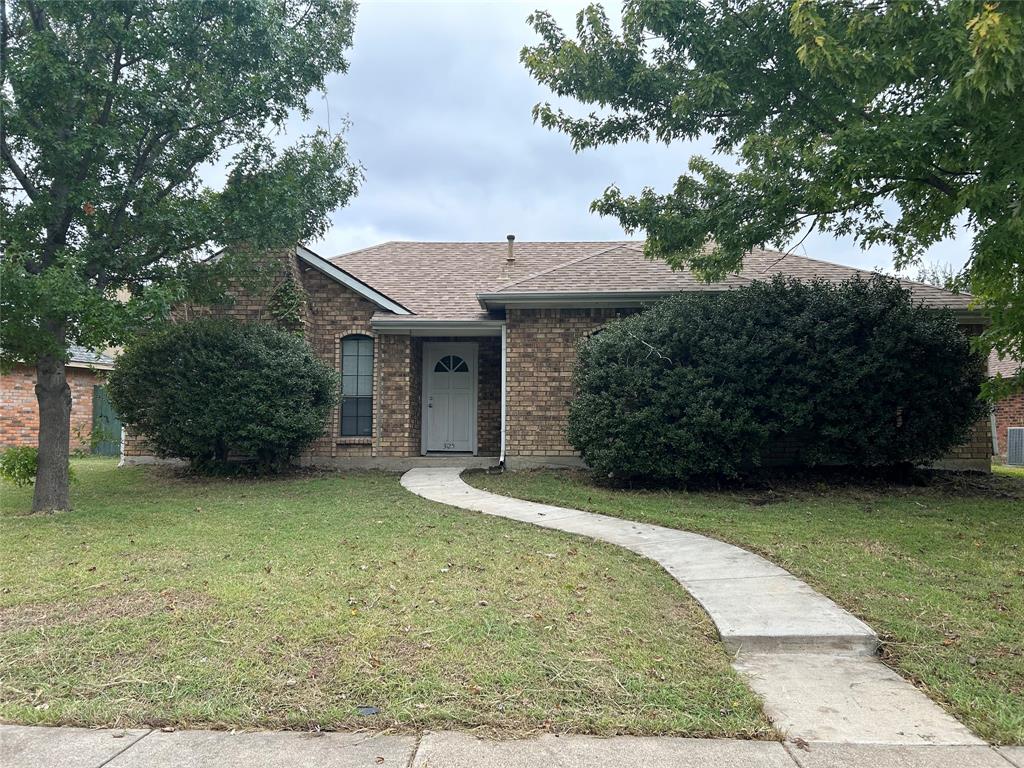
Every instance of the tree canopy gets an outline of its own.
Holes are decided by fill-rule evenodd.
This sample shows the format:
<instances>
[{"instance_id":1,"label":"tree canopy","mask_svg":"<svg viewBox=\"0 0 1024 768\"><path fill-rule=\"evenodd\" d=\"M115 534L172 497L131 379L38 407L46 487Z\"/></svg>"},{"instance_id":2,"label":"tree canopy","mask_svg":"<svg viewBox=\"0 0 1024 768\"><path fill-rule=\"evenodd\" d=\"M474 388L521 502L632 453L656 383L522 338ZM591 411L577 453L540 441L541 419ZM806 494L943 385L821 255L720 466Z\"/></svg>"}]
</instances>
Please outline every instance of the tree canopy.
<instances>
[{"instance_id":1,"label":"tree canopy","mask_svg":"<svg viewBox=\"0 0 1024 768\"><path fill-rule=\"evenodd\" d=\"M307 96L323 86L327 73L346 70L345 52L352 40L354 5L350 0L265 1L261 0L75 0L0 0L0 81L3 247L0 346L4 361L36 364L40 411L40 481L53 465L47 449L60 442L61 400L69 403L62 369L69 343L95 348L123 342L142 325L164 317L172 304L216 289L234 259L201 264L199 257L223 246L246 246L249 251L285 245L323 232L329 213L355 194L360 175L341 137L320 130L283 148L280 140L291 115L308 115ZM37 506L67 506L66 482L56 479L65 490L43 503L37 481ZM227 174L222 186L209 183L221 169Z\"/></svg>"},{"instance_id":2,"label":"tree canopy","mask_svg":"<svg viewBox=\"0 0 1024 768\"><path fill-rule=\"evenodd\" d=\"M566 35L547 12L537 12L529 18L542 41L522 51L522 60L536 79L557 93L596 108L584 117L544 102L533 110L541 125L567 133L576 150L632 140L674 142L713 136L715 153L733 157L734 167L695 155L672 190L628 195L611 185L591 208L616 217L628 231L645 230L647 254L716 278L739 267L744 251L764 242L783 247L813 229L853 238L864 248L881 243L893 248L897 270L917 261L928 247L952 235L961 221L974 234L971 255L961 279L994 318L986 339L1004 353L1024 359L1024 279L1022 193L1024 182L1024 3L977 0L919 0L912 2L779 0L625 0L619 33L598 4L578 14L575 38Z\"/></svg>"}]
</instances>

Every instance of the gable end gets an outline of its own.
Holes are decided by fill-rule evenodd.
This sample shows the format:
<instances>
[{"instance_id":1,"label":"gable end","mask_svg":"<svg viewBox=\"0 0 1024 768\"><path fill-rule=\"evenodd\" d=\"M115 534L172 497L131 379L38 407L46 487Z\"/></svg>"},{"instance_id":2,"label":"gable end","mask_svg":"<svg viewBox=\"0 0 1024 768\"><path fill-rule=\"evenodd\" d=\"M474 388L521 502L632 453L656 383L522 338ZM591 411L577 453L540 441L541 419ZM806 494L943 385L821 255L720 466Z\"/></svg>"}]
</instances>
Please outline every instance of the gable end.
<instances>
[{"instance_id":1,"label":"gable end","mask_svg":"<svg viewBox=\"0 0 1024 768\"><path fill-rule=\"evenodd\" d=\"M336 282L340 283L374 304L381 309L397 315L412 315L411 311L334 264L303 246L299 244L296 248L296 256L303 263L315 269Z\"/></svg>"}]
</instances>

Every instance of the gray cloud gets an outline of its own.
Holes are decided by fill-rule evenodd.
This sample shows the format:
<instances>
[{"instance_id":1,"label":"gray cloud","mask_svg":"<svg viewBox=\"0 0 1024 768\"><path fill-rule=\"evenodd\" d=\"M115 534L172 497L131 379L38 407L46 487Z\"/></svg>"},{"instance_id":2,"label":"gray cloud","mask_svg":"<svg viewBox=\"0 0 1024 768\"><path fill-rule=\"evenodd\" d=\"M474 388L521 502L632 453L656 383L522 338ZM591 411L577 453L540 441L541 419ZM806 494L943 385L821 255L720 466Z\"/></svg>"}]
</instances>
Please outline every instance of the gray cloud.
<instances>
[{"instance_id":1,"label":"gray cloud","mask_svg":"<svg viewBox=\"0 0 1024 768\"><path fill-rule=\"evenodd\" d=\"M563 25L571 27L580 3L534 3L363 3L359 10L349 73L330 78L325 93L311 96L312 123L338 130L346 117L352 122L347 136L352 155L365 165L367 178L356 200L332 216L332 228L314 247L329 256L388 239L502 240L509 231L529 240L598 240L624 237L617 222L589 213L589 203L613 182L629 193L646 186L669 189L692 153L710 154L710 141L674 146L632 144L573 153L567 138L532 123L531 106L554 97L534 81L519 62L519 49L535 40L525 17L536 7L550 6ZM848 240L812 235L802 247L809 255L859 266L889 268L892 260L887 248L863 252ZM928 259L960 265L969 249L968 239L937 245ZM289 134L309 131L310 125L290 125Z\"/></svg>"}]
</instances>

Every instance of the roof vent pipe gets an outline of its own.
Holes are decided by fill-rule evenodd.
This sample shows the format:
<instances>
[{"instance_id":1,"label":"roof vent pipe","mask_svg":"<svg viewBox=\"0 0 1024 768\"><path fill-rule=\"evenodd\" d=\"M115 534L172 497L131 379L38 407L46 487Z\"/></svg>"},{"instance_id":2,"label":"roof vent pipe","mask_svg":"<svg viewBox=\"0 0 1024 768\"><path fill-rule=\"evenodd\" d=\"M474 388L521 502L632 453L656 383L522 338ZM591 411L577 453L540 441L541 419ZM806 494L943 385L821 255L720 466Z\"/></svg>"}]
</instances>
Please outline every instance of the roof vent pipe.
<instances>
[{"instance_id":1,"label":"roof vent pipe","mask_svg":"<svg viewBox=\"0 0 1024 768\"><path fill-rule=\"evenodd\" d=\"M514 246L515 234L508 234L507 237L508 244L507 263L510 265L514 263Z\"/></svg>"}]
</instances>

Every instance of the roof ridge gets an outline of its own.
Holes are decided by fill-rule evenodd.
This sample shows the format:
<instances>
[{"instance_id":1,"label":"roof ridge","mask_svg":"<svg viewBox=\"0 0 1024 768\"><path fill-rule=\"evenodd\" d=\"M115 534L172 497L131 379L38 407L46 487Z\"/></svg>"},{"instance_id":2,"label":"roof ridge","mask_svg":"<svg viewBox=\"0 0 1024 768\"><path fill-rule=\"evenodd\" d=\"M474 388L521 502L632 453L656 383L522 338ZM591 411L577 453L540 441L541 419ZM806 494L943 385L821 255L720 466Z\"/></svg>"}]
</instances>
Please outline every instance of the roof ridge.
<instances>
[{"instance_id":1,"label":"roof ridge","mask_svg":"<svg viewBox=\"0 0 1024 768\"><path fill-rule=\"evenodd\" d=\"M491 240L483 241L461 240L427 240L405 239L392 239L350 251L344 252L333 258L337 258L369 250L387 245L484 245L505 247L506 243L502 241ZM644 243L644 240L520 240L516 239L515 244L546 245L598 245L621 246L629 247Z\"/></svg>"},{"instance_id":2,"label":"roof ridge","mask_svg":"<svg viewBox=\"0 0 1024 768\"><path fill-rule=\"evenodd\" d=\"M867 269L846 265L831 261L794 253L763 249L764 253L779 254L782 258L778 259L776 263L780 262L787 258L794 258L841 268L869 274L884 274L875 269Z\"/></svg>"},{"instance_id":3,"label":"roof ridge","mask_svg":"<svg viewBox=\"0 0 1024 768\"><path fill-rule=\"evenodd\" d=\"M933 289L953 295L966 296L973 298L973 294L966 291L955 291L926 282L897 276L895 277L902 283L906 283L911 285L925 287Z\"/></svg>"},{"instance_id":4,"label":"roof ridge","mask_svg":"<svg viewBox=\"0 0 1024 768\"><path fill-rule=\"evenodd\" d=\"M579 263L620 248L627 247L620 244L616 244L609 247L593 253L578 257L552 267L525 276L517 280L503 284L497 291L501 292L508 288L521 283Z\"/></svg>"},{"instance_id":5,"label":"roof ridge","mask_svg":"<svg viewBox=\"0 0 1024 768\"><path fill-rule=\"evenodd\" d=\"M346 257L375 249L402 241L390 240L350 251L344 252L335 256L330 257L326 260L333 262L336 259L342 259Z\"/></svg>"},{"instance_id":6,"label":"roof ridge","mask_svg":"<svg viewBox=\"0 0 1024 768\"><path fill-rule=\"evenodd\" d=\"M783 257L779 259L772 266L787 258L794 257L802 260L846 269L865 274L871 274L894 278L900 282L937 290L949 295L968 296L973 298L973 294L966 292L957 292L922 281L913 280L897 275L889 275L877 269L866 269L842 264L824 259L793 253L762 249L766 253L779 254Z\"/></svg>"}]
</instances>

